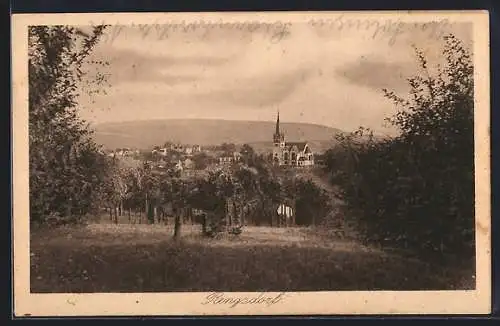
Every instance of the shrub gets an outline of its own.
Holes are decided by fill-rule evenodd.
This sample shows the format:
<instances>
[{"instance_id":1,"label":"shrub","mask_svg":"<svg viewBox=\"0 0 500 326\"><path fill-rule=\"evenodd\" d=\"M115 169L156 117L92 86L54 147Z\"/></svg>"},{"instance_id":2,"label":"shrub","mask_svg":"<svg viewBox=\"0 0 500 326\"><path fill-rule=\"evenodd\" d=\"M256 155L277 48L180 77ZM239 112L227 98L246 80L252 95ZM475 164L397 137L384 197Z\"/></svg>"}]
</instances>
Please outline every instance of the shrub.
<instances>
[{"instance_id":1,"label":"shrub","mask_svg":"<svg viewBox=\"0 0 500 326\"><path fill-rule=\"evenodd\" d=\"M457 38L450 36L445 39L444 55L446 62L445 67L437 66L437 76L431 76L427 67L427 62L421 51L416 51L421 70L420 74L408 80L411 88L409 99L404 99L391 92L384 90L386 96L397 104L398 112L389 121L400 129L400 135L389 139L376 139L370 131L362 128L353 134L339 136L339 147L329 152L325 163L333 182L341 186L343 198L347 206L346 213L356 221L364 240L428 254L435 253L440 257L452 254L474 256L474 194L473 69L470 55Z\"/></svg>"}]
</instances>

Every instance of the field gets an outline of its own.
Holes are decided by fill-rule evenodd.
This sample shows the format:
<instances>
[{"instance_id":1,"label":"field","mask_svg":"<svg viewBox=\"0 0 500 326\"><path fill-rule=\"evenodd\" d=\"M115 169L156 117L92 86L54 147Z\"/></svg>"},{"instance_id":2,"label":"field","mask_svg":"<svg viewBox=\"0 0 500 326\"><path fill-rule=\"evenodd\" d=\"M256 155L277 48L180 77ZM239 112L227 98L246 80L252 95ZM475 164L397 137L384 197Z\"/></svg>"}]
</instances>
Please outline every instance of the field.
<instances>
[{"instance_id":1,"label":"field","mask_svg":"<svg viewBox=\"0 0 500 326\"><path fill-rule=\"evenodd\" d=\"M473 271L441 268L395 254L363 246L352 240L327 239L307 228L293 228L247 227L242 235L217 239L200 238L199 226L183 225L182 238L177 241L172 240L172 226L155 225L91 224L83 227L65 227L32 231L31 238L31 291L37 293L60 292L127 292L212 291L284 291L359 290L426 290L474 288Z\"/></svg>"}]
</instances>

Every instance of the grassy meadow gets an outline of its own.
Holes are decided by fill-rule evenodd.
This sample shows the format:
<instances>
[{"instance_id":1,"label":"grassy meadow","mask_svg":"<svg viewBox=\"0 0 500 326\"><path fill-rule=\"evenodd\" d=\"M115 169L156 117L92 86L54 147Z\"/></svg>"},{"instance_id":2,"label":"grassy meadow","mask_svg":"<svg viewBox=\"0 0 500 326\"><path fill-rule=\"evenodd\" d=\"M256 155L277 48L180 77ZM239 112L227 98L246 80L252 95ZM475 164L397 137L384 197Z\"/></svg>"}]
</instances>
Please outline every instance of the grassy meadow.
<instances>
[{"instance_id":1,"label":"grassy meadow","mask_svg":"<svg viewBox=\"0 0 500 326\"><path fill-rule=\"evenodd\" d=\"M82 292L155 292L211 291L303 291L338 290L404 290L469 288L474 286L469 271L461 272L445 270L408 258L365 247L351 240L324 239L312 230L304 228L247 227L242 235L215 239L204 239L199 234L199 226L183 225L182 238L177 241L172 240L172 225L91 224L84 227L64 227L47 230L33 230L31 236L31 291L35 293Z\"/></svg>"}]
</instances>

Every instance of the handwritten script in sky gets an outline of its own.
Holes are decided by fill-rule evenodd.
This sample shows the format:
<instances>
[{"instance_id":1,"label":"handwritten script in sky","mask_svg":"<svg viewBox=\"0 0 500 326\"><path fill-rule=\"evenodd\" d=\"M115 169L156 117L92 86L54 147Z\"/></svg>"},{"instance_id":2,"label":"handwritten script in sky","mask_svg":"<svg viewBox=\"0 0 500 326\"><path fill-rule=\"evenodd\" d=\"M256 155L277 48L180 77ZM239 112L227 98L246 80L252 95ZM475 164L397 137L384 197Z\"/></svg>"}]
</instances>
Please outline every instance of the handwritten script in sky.
<instances>
[{"instance_id":1,"label":"handwritten script in sky","mask_svg":"<svg viewBox=\"0 0 500 326\"><path fill-rule=\"evenodd\" d=\"M215 30L237 30L243 32L260 32L268 35L272 43L277 43L286 37L291 33L290 28L294 23L281 21L267 22L251 21L245 20L234 22L225 21L220 19L215 21L205 20L199 20L192 22L187 22L183 20L179 22L157 20L149 24L112 25L110 33L104 36L103 41L112 43L116 38L120 36L125 27L134 27L139 30L143 38L152 37L160 41L167 38L173 33L183 32L186 33L198 31L203 31L200 35L203 38ZM348 33L354 31L363 31L370 35L371 39L386 39L389 45L393 46L402 34L414 30L427 33L429 38L436 39L440 39L454 23L447 19L443 19L436 21L408 23L397 19L362 19L348 18L344 15L341 15L336 18L318 19L311 19L306 23L314 28L319 28L325 30ZM95 26L107 24L103 21L99 24L91 24Z\"/></svg>"}]
</instances>

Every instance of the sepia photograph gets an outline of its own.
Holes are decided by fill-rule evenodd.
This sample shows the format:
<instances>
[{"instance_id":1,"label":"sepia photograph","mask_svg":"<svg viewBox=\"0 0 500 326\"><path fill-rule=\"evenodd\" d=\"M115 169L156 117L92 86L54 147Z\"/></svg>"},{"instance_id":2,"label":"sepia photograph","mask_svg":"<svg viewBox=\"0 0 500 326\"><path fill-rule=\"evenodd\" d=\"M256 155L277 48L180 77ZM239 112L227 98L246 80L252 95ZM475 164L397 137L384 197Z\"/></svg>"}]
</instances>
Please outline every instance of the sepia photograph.
<instances>
[{"instance_id":1,"label":"sepia photograph","mask_svg":"<svg viewBox=\"0 0 500 326\"><path fill-rule=\"evenodd\" d=\"M257 13L79 14L13 15L13 98L14 294L17 313L24 315L175 315L429 313L482 313L490 311L489 52L488 12Z\"/></svg>"}]
</instances>

